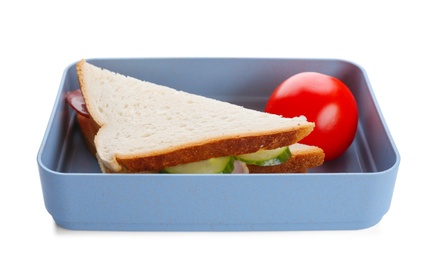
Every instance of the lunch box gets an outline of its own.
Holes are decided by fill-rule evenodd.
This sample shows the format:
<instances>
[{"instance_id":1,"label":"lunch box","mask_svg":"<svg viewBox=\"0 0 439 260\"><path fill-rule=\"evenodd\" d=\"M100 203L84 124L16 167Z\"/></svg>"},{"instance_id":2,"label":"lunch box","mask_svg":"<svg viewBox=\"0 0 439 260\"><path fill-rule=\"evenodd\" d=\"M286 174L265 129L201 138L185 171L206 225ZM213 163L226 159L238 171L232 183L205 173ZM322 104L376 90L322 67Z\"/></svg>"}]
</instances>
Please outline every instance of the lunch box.
<instances>
[{"instance_id":1,"label":"lunch box","mask_svg":"<svg viewBox=\"0 0 439 260\"><path fill-rule=\"evenodd\" d=\"M299 72L313 71L331 75L343 81L351 90L357 101L359 112L358 130L351 146L341 157L300 174L124 174L102 174L96 161L84 144L76 119L76 113L65 101L66 92L79 88L76 72L76 61L65 69L51 115L37 157L37 161L45 207L58 226L74 230L153 231L266 231L289 230L351 230L367 228L379 223L390 207L400 160L400 156L383 117L364 68L351 62L335 59L243 58L104 58L86 60L91 64L126 75L174 88L180 90L221 100L262 111L271 93L282 81Z\"/></svg>"}]
</instances>

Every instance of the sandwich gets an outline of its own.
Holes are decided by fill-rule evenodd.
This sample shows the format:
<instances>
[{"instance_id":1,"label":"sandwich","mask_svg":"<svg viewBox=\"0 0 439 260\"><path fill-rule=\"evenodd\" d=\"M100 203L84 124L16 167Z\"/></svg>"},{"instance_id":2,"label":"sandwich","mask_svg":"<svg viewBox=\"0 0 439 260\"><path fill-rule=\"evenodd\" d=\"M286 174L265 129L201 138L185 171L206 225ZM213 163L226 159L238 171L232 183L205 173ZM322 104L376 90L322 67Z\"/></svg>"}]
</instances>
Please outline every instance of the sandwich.
<instances>
[{"instance_id":1,"label":"sandwich","mask_svg":"<svg viewBox=\"0 0 439 260\"><path fill-rule=\"evenodd\" d=\"M97 160L103 173L302 173L323 163L324 157L323 150L318 147L301 144L298 142L314 130L314 123L301 116L293 118L287 118L250 109L244 107L141 80L92 65L84 60L80 60L76 65L79 89L68 93L67 100L77 112L77 119L86 144Z\"/></svg>"}]
</instances>

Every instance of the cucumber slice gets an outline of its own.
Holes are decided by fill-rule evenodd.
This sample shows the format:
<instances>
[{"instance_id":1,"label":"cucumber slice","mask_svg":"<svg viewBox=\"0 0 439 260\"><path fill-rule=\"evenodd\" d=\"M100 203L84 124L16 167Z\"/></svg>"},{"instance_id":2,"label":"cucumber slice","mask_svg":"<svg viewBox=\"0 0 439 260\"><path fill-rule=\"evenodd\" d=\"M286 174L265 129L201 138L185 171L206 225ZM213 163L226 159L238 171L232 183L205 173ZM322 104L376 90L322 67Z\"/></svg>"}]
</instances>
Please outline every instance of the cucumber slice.
<instances>
[{"instance_id":1,"label":"cucumber slice","mask_svg":"<svg viewBox=\"0 0 439 260\"><path fill-rule=\"evenodd\" d=\"M185 164L169 167L161 171L163 173L194 173L198 174L207 173L231 173L234 169L234 163L235 159L231 156L227 156L225 157L213 158L196 162Z\"/></svg>"},{"instance_id":2,"label":"cucumber slice","mask_svg":"<svg viewBox=\"0 0 439 260\"><path fill-rule=\"evenodd\" d=\"M261 166L271 166L281 164L289 160L292 155L288 146L270 150L266 150L262 149L254 153L245 154L236 156L237 159L246 163Z\"/></svg>"}]
</instances>

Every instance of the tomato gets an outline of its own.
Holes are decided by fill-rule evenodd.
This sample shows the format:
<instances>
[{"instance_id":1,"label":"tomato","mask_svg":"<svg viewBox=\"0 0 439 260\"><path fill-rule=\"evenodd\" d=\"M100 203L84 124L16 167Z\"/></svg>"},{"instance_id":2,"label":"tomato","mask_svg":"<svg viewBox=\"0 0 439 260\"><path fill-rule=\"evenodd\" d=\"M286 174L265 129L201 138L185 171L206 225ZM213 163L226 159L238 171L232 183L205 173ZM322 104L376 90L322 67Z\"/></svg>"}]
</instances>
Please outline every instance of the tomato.
<instances>
[{"instance_id":1,"label":"tomato","mask_svg":"<svg viewBox=\"0 0 439 260\"><path fill-rule=\"evenodd\" d=\"M313 132L299 142L320 147L325 153L325 161L333 160L341 155L346 151L353 141L356 133L358 122L358 109L356 101L353 95L349 89L343 82L336 78L324 74L313 72L304 72L292 76L279 85L271 95L266 105L265 112L281 115L285 117L291 117L303 115L311 122L316 123Z\"/></svg>"}]
</instances>

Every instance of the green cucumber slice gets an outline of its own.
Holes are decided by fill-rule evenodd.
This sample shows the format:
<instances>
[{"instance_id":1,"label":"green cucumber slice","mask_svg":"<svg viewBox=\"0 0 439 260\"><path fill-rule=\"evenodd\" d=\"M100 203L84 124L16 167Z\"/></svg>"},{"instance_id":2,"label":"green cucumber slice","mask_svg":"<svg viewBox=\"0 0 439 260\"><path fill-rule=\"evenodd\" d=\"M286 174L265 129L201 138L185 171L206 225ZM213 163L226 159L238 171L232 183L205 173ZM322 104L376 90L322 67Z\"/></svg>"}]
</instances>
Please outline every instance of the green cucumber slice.
<instances>
[{"instance_id":1,"label":"green cucumber slice","mask_svg":"<svg viewBox=\"0 0 439 260\"><path fill-rule=\"evenodd\" d=\"M163 173L193 173L197 174L208 173L231 173L234 169L234 157L230 156L223 157L213 158L196 162L185 164L169 167L161 171Z\"/></svg>"},{"instance_id":2,"label":"green cucumber slice","mask_svg":"<svg viewBox=\"0 0 439 260\"><path fill-rule=\"evenodd\" d=\"M281 164L289 160L292 155L288 146L270 150L266 150L262 149L254 153L244 154L236 156L237 159L246 163L261 166L271 166Z\"/></svg>"}]
</instances>

